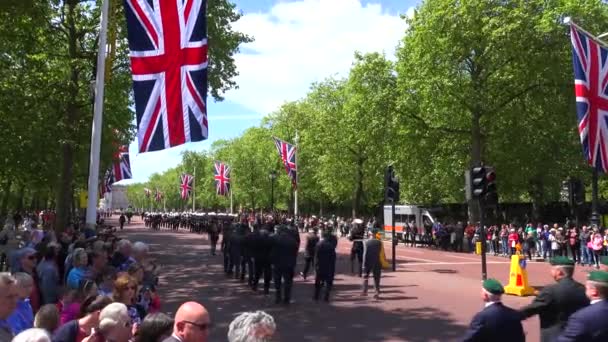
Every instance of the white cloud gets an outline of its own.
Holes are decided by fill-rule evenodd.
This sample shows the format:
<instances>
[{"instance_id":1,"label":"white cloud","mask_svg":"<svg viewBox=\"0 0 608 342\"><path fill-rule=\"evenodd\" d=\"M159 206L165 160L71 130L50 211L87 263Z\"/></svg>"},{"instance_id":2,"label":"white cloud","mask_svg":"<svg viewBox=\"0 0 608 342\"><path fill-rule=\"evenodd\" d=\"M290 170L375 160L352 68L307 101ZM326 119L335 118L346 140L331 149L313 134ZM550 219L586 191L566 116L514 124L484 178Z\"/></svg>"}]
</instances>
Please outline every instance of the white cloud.
<instances>
[{"instance_id":1,"label":"white cloud","mask_svg":"<svg viewBox=\"0 0 608 342\"><path fill-rule=\"evenodd\" d=\"M260 114L266 114L278 108L282 103L304 97L311 84L333 75L346 75L353 61L354 52L383 52L391 58L408 25L398 15L387 13L380 4L362 5L361 0L302 0L296 2L278 3L267 12L246 14L234 25L235 29L251 35L255 38L254 42L243 46L243 52L236 56L236 64L240 74L236 79L239 89L231 91L226 95L227 99L240 104ZM406 13L411 16L413 8Z\"/></svg>"}]
</instances>

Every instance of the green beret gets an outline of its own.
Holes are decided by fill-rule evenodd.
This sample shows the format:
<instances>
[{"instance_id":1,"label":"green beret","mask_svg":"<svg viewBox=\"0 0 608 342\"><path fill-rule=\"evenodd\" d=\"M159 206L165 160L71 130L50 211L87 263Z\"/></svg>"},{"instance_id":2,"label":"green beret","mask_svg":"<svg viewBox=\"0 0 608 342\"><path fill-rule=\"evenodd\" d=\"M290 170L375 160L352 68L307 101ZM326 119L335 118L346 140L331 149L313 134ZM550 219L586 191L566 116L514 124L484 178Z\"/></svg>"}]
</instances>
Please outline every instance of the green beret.
<instances>
[{"instance_id":1,"label":"green beret","mask_svg":"<svg viewBox=\"0 0 608 342\"><path fill-rule=\"evenodd\" d=\"M591 271L588 275L588 281L591 281L601 283L608 285L608 272L604 271Z\"/></svg>"},{"instance_id":2,"label":"green beret","mask_svg":"<svg viewBox=\"0 0 608 342\"><path fill-rule=\"evenodd\" d=\"M482 287L488 292L492 294L496 294L496 295L504 293L504 289L501 283L495 279L489 279L483 281Z\"/></svg>"},{"instance_id":3,"label":"green beret","mask_svg":"<svg viewBox=\"0 0 608 342\"><path fill-rule=\"evenodd\" d=\"M602 258L601 256L600 263L603 265L608 266L608 256L603 256Z\"/></svg>"},{"instance_id":4,"label":"green beret","mask_svg":"<svg viewBox=\"0 0 608 342\"><path fill-rule=\"evenodd\" d=\"M567 257L563 256L558 256L556 257L555 257L550 260L550 264L554 266L569 266L574 267L575 263L575 262Z\"/></svg>"}]
</instances>

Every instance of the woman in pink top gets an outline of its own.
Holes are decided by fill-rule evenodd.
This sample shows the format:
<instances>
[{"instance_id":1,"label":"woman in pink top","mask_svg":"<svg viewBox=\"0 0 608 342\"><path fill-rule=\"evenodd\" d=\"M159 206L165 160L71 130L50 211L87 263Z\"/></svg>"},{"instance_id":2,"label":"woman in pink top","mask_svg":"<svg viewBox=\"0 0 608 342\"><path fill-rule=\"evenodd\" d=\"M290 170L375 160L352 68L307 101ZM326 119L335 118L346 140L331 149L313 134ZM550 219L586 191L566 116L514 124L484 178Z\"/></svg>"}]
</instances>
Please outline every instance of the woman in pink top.
<instances>
[{"instance_id":1,"label":"woman in pink top","mask_svg":"<svg viewBox=\"0 0 608 342\"><path fill-rule=\"evenodd\" d=\"M593 252L593 257L596 268L600 269L599 268L599 260L602 253L603 247L603 237L597 231L597 229L594 229L594 232L588 244L588 246Z\"/></svg>"},{"instance_id":2,"label":"woman in pink top","mask_svg":"<svg viewBox=\"0 0 608 342\"><path fill-rule=\"evenodd\" d=\"M64 296L61 302L60 321L60 325L63 325L68 322L79 318L80 308L81 304L78 291L76 290L69 290Z\"/></svg>"}]
</instances>

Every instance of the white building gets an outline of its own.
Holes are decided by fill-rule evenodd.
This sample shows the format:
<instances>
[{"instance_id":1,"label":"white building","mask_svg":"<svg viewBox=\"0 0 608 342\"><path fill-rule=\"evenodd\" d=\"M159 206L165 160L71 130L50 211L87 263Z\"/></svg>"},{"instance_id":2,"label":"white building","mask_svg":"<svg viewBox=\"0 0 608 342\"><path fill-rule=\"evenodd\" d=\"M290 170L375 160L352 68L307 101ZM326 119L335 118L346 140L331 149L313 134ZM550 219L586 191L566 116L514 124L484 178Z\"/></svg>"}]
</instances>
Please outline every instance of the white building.
<instances>
[{"instance_id":1,"label":"white building","mask_svg":"<svg viewBox=\"0 0 608 342\"><path fill-rule=\"evenodd\" d=\"M129 206L129 202L127 198L126 191L127 193L127 186L114 184L110 193L106 193L106 200L108 205L106 208L114 210L124 210Z\"/></svg>"}]
</instances>

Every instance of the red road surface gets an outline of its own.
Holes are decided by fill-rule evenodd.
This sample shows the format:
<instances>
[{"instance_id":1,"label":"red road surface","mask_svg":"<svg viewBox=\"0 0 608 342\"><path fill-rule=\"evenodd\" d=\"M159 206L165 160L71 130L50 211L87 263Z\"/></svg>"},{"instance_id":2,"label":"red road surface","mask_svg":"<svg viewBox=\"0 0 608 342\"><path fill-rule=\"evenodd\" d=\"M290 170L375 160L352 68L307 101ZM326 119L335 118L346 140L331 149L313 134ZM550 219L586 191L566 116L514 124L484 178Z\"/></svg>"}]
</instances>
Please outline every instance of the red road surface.
<instances>
[{"instance_id":1,"label":"red road surface","mask_svg":"<svg viewBox=\"0 0 608 342\"><path fill-rule=\"evenodd\" d=\"M351 243L342 237L338 246L339 257L332 301L327 303L312 301L313 283L312 276L306 282L297 275L294 284L294 303L288 307L274 305L272 292L269 297L253 293L242 284L223 275L222 255L209 256L207 236L185 232L153 231L143 228L141 221L136 220L120 234L134 241L140 240L150 244L151 252L162 266L160 291L164 311L171 314L183 301L194 300L207 306L215 325L211 341L225 341L229 322L241 311L263 310L274 316L278 326L277 341L454 341L460 338L473 315L484 306L480 298L481 267L479 255L445 252L399 245L397 249L397 272L383 272L381 298L361 297L361 279L350 274L349 252ZM531 284L538 288L552 283L547 263L530 262L527 268ZM506 284L509 276L509 260L505 258L488 256L488 276L496 278ZM524 323L528 341L539 341L539 325L537 317ZM506 296L503 301L511 307L521 307L530 302L532 297L525 298ZM576 270L576 278L581 282L590 268ZM390 260L390 243L385 243L385 249ZM302 269L301 260L297 272Z\"/></svg>"}]
</instances>

